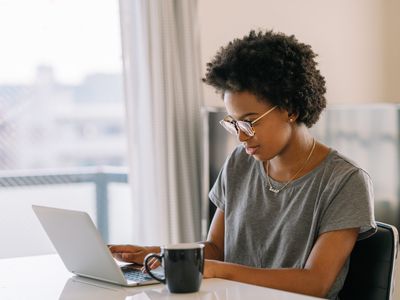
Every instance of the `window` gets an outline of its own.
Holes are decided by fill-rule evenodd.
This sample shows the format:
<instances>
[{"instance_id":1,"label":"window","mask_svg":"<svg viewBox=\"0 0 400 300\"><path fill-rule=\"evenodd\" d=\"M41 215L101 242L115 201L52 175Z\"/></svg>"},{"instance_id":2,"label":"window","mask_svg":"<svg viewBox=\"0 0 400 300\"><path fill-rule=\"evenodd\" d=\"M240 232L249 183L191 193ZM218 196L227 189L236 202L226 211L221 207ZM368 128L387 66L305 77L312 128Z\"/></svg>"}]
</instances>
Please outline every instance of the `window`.
<instances>
[{"instance_id":1,"label":"window","mask_svg":"<svg viewBox=\"0 0 400 300\"><path fill-rule=\"evenodd\" d=\"M31 204L54 206L88 211L95 222L107 227L103 234L108 242L111 238L121 243L129 235L130 207L128 184L120 176L115 180L108 174L99 181L96 173L92 174L88 167L106 166L123 167L127 165L127 152L125 128L120 32L118 0L97 1L93 0L0 0L0 34L2 44L0 54L0 185L0 238L4 244L13 244L12 250L0 249L0 257L40 254L54 251L31 210ZM108 187L107 191L98 188L98 182ZM52 176L43 177L50 169ZM72 172L71 176L60 176ZM83 178L81 183L75 178Z\"/></svg>"},{"instance_id":2,"label":"window","mask_svg":"<svg viewBox=\"0 0 400 300\"><path fill-rule=\"evenodd\" d=\"M121 54L118 11L118 2L114 0L103 1L49 0L2 0L0 4L0 35L2 39L0 86L0 170L7 170L41 168L76 167L89 165L126 165L126 144L124 126L124 113Z\"/></svg>"}]
</instances>

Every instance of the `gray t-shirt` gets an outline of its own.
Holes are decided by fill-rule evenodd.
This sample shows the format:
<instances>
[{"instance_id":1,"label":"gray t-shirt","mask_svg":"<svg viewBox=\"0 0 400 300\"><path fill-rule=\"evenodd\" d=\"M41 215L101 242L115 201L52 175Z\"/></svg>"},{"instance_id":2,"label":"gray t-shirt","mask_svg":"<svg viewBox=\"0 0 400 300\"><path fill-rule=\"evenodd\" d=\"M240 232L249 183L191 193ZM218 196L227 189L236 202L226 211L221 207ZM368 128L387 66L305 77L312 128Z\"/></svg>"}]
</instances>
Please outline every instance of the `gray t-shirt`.
<instances>
[{"instance_id":1,"label":"gray t-shirt","mask_svg":"<svg viewBox=\"0 0 400 300\"><path fill-rule=\"evenodd\" d=\"M304 176L293 181L277 194L270 192L263 164L246 154L242 146L238 146L226 161L209 195L212 202L225 213L225 261L261 268L304 268L310 253L319 235L334 230L360 227L359 240L374 234L376 228L373 209L373 193L371 180L368 174L334 150L313 170ZM348 269L348 259L328 295L328 299L336 299L343 285ZM269 178L275 188L281 188L283 184Z\"/></svg>"}]
</instances>

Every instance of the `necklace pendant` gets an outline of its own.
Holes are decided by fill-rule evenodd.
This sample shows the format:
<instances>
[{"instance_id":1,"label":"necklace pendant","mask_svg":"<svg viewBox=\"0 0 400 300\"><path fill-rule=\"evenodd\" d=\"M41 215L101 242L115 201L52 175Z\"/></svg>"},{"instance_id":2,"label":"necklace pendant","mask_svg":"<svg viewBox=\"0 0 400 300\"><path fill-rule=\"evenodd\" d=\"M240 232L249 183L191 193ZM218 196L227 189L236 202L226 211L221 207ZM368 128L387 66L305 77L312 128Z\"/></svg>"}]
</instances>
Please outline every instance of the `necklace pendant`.
<instances>
[{"instance_id":1,"label":"necklace pendant","mask_svg":"<svg viewBox=\"0 0 400 300\"><path fill-rule=\"evenodd\" d=\"M277 194L281 191L280 190L275 188L271 186L269 187L269 191L273 192L273 193Z\"/></svg>"}]
</instances>

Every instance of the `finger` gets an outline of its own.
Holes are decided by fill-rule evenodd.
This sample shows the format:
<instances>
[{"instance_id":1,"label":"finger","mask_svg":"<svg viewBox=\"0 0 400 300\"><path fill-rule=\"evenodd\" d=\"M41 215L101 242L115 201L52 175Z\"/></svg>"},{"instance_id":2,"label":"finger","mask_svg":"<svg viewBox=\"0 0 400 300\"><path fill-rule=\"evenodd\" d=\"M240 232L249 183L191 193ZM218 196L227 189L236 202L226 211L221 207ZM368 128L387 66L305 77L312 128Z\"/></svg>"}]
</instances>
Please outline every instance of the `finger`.
<instances>
[{"instance_id":1,"label":"finger","mask_svg":"<svg viewBox=\"0 0 400 300\"><path fill-rule=\"evenodd\" d=\"M130 252L134 253L136 252L140 252L144 251L140 248L142 247L137 247L130 245L109 245L109 248L111 252Z\"/></svg>"},{"instance_id":2,"label":"finger","mask_svg":"<svg viewBox=\"0 0 400 300\"><path fill-rule=\"evenodd\" d=\"M149 260L148 265L149 269L151 270L155 269L160 266L160 263L158 259L154 258L153 258ZM147 273L145 266L144 265L141 269L141 270L143 273Z\"/></svg>"},{"instance_id":3,"label":"finger","mask_svg":"<svg viewBox=\"0 0 400 300\"><path fill-rule=\"evenodd\" d=\"M114 258L119 261L123 261L121 254L122 253L111 253L113 258Z\"/></svg>"},{"instance_id":4,"label":"finger","mask_svg":"<svg viewBox=\"0 0 400 300\"><path fill-rule=\"evenodd\" d=\"M149 260L148 265L150 268L151 269L152 269L152 265L153 265L157 262L159 261L157 259L153 257L154 258L152 258Z\"/></svg>"},{"instance_id":5,"label":"finger","mask_svg":"<svg viewBox=\"0 0 400 300\"><path fill-rule=\"evenodd\" d=\"M158 258L153 257L150 261L150 269L154 269L159 267L160 265L160 260L156 259Z\"/></svg>"},{"instance_id":6,"label":"finger","mask_svg":"<svg viewBox=\"0 0 400 300\"><path fill-rule=\"evenodd\" d=\"M139 259L136 253L128 253L124 252L126 253L120 253L121 257L123 261L133 263L137 263L142 264L140 257Z\"/></svg>"},{"instance_id":7,"label":"finger","mask_svg":"<svg viewBox=\"0 0 400 300\"><path fill-rule=\"evenodd\" d=\"M151 263L153 264L150 265L150 269L155 269L159 267L160 266L160 262L157 260Z\"/></svg>"},{"instance_id":8,"label":"finger","mask_svg":"<svg viewBox=\"0 0 400 300\"><path fill-rule=\"evenodd\" d=\"M115 252L111 254L113 255L112 256L119 261L123 262L136 263L137 263L137 256L135 254L129 253L125 253Z\"/></svg>"}]
</instances>

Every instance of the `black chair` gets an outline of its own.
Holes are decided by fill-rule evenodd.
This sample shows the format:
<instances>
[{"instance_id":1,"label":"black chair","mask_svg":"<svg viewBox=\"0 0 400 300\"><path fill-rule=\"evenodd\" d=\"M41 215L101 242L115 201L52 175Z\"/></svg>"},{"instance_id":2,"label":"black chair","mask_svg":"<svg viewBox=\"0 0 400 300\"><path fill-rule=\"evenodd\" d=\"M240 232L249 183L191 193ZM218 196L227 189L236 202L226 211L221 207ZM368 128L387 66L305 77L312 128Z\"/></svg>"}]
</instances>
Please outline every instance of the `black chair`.
<instances>
[{"instance_id":1,"label":"black chair","mask_svg":"<svg viewBox=\"0 0 400 300\"><path fill-rule=\"evenodd\" d=\"M369 238L356 242L355 246L351 254L350 261L349 271L345 281L344 286L339 295L340 300L389 300L393 298L396 262L398 250L399 239L397 230L394 226L377 222L377 232Z\"/></svg>"}]
</instances>

